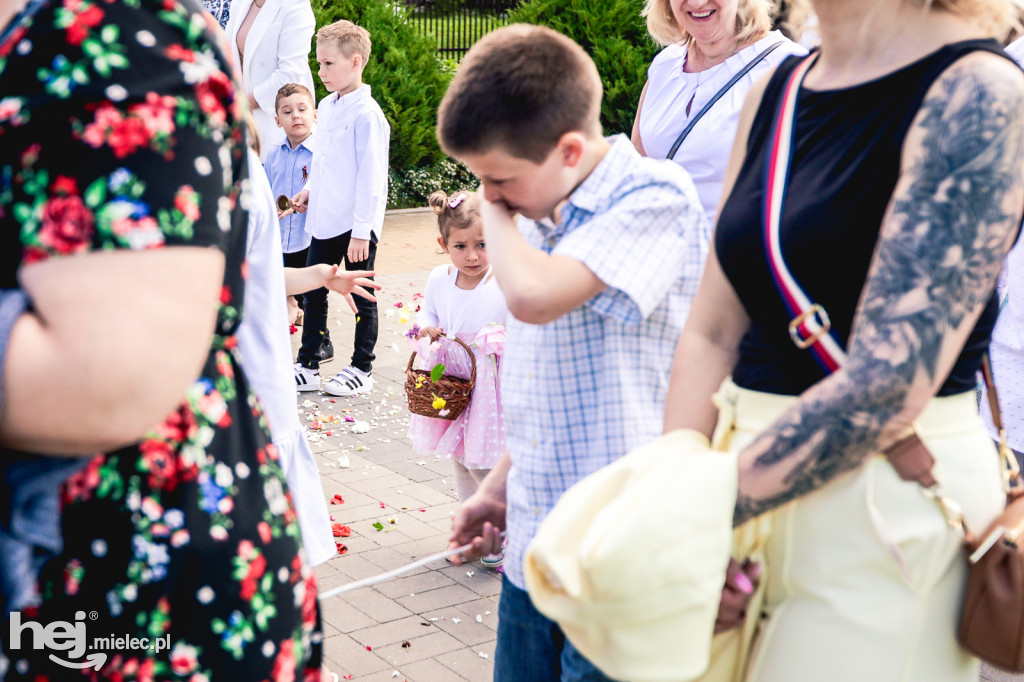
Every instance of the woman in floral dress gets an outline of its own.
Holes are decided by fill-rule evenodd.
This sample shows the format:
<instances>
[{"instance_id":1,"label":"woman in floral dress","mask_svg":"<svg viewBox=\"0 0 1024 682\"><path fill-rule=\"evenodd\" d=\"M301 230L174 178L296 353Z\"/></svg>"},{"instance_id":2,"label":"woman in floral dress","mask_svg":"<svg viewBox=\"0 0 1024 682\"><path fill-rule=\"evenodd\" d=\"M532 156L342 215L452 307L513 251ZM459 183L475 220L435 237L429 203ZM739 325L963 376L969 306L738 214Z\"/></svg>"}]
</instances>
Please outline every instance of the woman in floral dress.
<instances>
[{"instance_id":1,"label":"woman in floral dress","mask_svg":"<svg viewBox=\"0 0 1024 682\"><path fill-rule=\"evenodd\" d=\"M222 286L209 288L209 306L218 316L189 320L213 340L200 373L168 416L147 431L138 443L92 457L61 489L63 552L41 567L38 607L17 613L22 636L13 642L10 622L2 623L0 679L36 681L72 679L238 681L318 679L320 638L315 579L301 551L300 528L260 409L236 360L234 335L241 313L244 274L246 158L240 115L222 46L214 44L210 20L193 0L34 0L0 32L0 290L23 286L31 297L42 279L86 273L60 286L88 289L90 268L190 246L196 259L195 278L201 278L213 248L224 268ZM7 372L0 442L40 453L80 454L89 450L55 434L50 441L14 427L32 421L19 413L32 399ZM37 634L23 624L31 619L44 626L62 621L85 630L86 647L33 648ZM108 375L122 401L141 401L157 389L160 366L174 361L155 356L152 376ZM93 648L95 637L147 638L150 648ZM123 335L143 340L155 330L130 324L108 330L113 343ZM60 404L37 421L53 420L53 433L74 434L74 424L59 424ZM137 280L118 282L118 288L145 292L149 273L142 269ZM14 332L6 367L20 367L19 351ZM46 302L41 296L34 314L42 318ZM0 451L5 460L22 455Z\"/></svg>"}]
</instances>

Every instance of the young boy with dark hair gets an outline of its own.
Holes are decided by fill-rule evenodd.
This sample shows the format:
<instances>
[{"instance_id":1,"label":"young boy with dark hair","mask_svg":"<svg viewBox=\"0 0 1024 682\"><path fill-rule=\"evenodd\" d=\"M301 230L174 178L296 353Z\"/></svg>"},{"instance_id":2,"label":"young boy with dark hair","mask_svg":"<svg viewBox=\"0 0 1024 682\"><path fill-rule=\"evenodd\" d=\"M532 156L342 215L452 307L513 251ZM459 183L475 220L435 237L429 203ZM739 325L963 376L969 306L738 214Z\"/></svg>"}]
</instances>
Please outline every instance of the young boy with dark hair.
<instances>
[{"instance_id":1,"label":"young boy with dark hair","mask_svg":"<svg viewBox=\"0 0 1024 682\"><path fill-rule=\"evenodd\" d=\"M316 108L313 95L305 85L290 83L281 87L275 96L275 123L285 131L286 140L268 151L264 166L275 197L285 196L290 198L302 190L308 179L308 172L312 161L314 137L313 125L316 119ZM285 268L305 268L311 238L305 229L306 214L292 211L283 216L279 207L278 214ZM301 325L301 314L296 297L288 296L288 321ZM322 363L334 356L329 334L325 335L318 357Z\"/></svg>"},{"instance_id":2,"label":"young boy with dark hair","mask_svg":"<svg viewBox=\"0 0 1024 682\"><path fill-rule=\"evenodd\" d=\"M370 87L362 82L362 74L372 48L368 31L343 19L318 30L316 50L320 79L330 93L317 107L318 133L306 187L292 199L297 211L308 211L306 230L312 235L307 264L345 264L345 270L373 270L387 200L389 126L378 104L372 99ZM371 372L378 331L377 303L359 297L351 364L323 384L325 393L346 397L371 390L373 383ZM319 387L319 351L327 328L327 289L319 289L306 294L301 347L294 371L298 391L316 391Z\"/></svg>"},{"instance_id":3,"label":"young boy with dark hair","mask_svg":"<svg viewBox=\"0 0 1024 682\"><path fill-rule=\"evenodd\" d=\"M599 120L601 85L594 63L575 42L549 29L516 24L493 32L477 43L464 59L439 109L438 132L443 149L464 162L482 181L482 213L490 261L515 319L510 319L501 380L508 453L456 515L451 540L454 546L474 542L467 559L501 551L500 529L508 529L504 582L501 595L494 679L498 682L608 679L557 633L557 626L534 609L525 590L522 556L541 522L567 487L660 434L672 357L709 249L709 227L691 179L677 164L641 158L625 135L603 138Z\"/></svg>"}]
</instances>

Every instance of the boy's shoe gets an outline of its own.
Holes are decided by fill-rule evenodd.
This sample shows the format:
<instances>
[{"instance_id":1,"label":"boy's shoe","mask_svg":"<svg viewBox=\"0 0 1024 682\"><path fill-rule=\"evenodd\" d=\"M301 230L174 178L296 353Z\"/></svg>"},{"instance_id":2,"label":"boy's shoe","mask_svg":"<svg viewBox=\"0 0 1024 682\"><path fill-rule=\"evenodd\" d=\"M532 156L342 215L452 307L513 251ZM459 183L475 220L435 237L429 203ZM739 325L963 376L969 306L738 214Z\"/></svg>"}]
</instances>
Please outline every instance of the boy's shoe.
<instances>
[{"instance_id":1,"label":"boy's shoe","mask_svg":"<svg viewBox=\"0 0 1024 682\"><path fill-rule=\"evenodd\" d=\"M502 553L497 553L484 556L480 560L482 566L493 570L502 566L504 558Z\"/></svg>"},{"instance_id":2,"label":"boy's shoe","mask_svg":"<svg viewBox=\"0 0 1024 682\"><path fill-rule=\"evenodd\" d=\"M325 336L321 343L321 344L316 353L319 363L323 363L332 360L334 357L334 351L333 344L329 336Z\"/></svg>"},{"instance_id":3,"label":"boy's shoe","mask_svg":"<svg viewBox=\"0 0 1024 682\"><path fill-rule=\"evenodd\" d=\"M302 392L317 391L320 387L320 376L318 368L315 370L302 367L298 362L294 366L294 372L297 391Z\"/></svg>"},{"instance_id":4,"label":"boy's shoe","mask_svg":"<svg viewBox=\"0 0 1024 682\"><path fill-rule=\"evenodd\" d=\"M340 372L334 377L326 381L324 385L324 392L335 396L344 397L351 396L369 391L373 388L373 379L371 375L350 366Z\"/></svg>"}]
</instances>

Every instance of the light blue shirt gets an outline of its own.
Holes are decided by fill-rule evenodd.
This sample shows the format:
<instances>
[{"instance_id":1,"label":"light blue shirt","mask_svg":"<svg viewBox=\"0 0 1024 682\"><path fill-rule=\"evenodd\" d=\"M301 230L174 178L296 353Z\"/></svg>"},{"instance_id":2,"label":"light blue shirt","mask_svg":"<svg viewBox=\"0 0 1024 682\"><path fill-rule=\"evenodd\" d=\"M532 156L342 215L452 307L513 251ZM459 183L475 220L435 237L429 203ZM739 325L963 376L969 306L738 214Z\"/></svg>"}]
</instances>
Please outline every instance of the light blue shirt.
<instances>
[{"instance_id":1,"label":"light blue shirt","mask_svg":"<svg viewBox=\"0 0 1024 682\"><path fill-rule=\"evenodd\" d=\"M291 198L303 190L312 164L314 136L313 133L293 149L287 140L271 149L264 164L264 168L268 177L274 197L285 195ZM305 230L306 213L293 213L281 219L280 224L283 253L292 253L303 250L310 245L311 237Z\"/></svg>"},{"instance_id":2,"label":"light blue shirt","mask_svg":"<svg viewBox=\"0 0 1024 682\"><path fill-rule=\"evenodd\" d=\"M710 229L692 180L677 164L640 157L626 136L611 137L612 147L595 169L569 197L557 225L520 218L518 228L531 246L547 253L567 255L585 264L608 288L561 318L539 326L509 318L505 354L501 368L502 401L508 448L512 462L507 487L508 539L506 573L515 586L526 589L522 567L525 551L540 524L564 491L582 478L660 435L674 349L694 297L709 247Z\"/></svg>"}]
</instances>

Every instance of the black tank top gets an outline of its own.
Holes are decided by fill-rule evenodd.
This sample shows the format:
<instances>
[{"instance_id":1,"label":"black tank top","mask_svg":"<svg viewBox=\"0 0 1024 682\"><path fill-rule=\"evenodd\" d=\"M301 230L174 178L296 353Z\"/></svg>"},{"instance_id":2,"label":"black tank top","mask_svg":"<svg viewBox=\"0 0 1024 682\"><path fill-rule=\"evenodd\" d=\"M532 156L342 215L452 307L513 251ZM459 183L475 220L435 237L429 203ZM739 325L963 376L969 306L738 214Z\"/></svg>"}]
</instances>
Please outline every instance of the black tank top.
<instances>
[{"instance_id":1,"label":"black tank top","mask_svg":"<svg viewBox=\"0 0 1024 682\"><path fill-rule=\"evenodd\" d=\"M810 299L825 306L841 346L846 347L856 307L869 270L880 227L898 177L904 138L933 82L955 61L973 51L987 51L1008 57L994 40L973 40L952 44L884 77L846 89L822 91L799 90L789 185L784 203L780 239L787 266ZM732 193L721 209L715 240L716 255L752 322L741 342L733 379L737 385L753 390L790 395L799 394L827 375L809 350L798 350L788 334L789 315L770 272L762 234L762 207L769 134L787 79L801 59L792 57L781 64L769 82L750 131L745 160ZM938 395L949 395L971 390L999 308L994 296L988 303Z\"/></svg>"}]
</instances>

